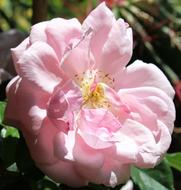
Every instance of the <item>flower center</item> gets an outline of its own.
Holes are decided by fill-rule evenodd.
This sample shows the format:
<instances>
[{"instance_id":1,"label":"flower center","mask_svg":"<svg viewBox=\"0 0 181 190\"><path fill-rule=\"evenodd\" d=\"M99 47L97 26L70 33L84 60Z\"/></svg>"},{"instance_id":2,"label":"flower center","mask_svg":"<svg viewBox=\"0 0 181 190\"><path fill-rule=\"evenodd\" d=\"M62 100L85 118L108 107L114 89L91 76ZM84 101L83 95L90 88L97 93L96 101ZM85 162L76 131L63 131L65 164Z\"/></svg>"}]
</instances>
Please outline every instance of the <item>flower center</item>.
<instances>
[{"instance_id":1,"label":"flower center","mask_svg":"<svg viewBox=\"0 0 181 190\"><path fill-rule=\"evenodd\" d=\"M82 103L88 107L93 108L108 108L109 103L108 102L106 96L105 98L104 88L101 83L98 83L94 85L96 86L92 88L91 84L85 85L84 87L84 84L82 90L82 94L84 101L84 103Z\"/></svg>"},{"instance_id":2,"label":"flower center","mask_svg":"<svg viewBox=\"0 0 181 190\"><path fill-rule=\"evenodd\" d=\"M112 86L113 80L109 77L108 73L107 75L103 75L100 71L94 70L87 70L87 71L79 75L76 75L75 78L79 85L81 89L83 100L83 106L85 106L89 108L103 108L107 109L110 106L108 100L105 95L105 92L103 83L107 83L108 81Z\"/></svg>"}]
</instances>

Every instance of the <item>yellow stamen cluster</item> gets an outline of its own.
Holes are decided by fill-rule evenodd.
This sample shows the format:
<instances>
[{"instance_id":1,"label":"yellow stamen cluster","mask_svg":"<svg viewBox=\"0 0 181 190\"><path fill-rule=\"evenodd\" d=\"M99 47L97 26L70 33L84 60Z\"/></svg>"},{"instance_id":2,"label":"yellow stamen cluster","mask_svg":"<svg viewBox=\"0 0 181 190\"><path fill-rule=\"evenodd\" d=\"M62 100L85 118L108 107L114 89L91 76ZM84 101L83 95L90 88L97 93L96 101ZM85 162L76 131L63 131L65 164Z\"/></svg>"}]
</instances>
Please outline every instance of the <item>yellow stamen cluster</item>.
<instances>
[{"instance_id":1,"label":"yellow stamen cluster","mask_svg":"<svg viewBox=\"0 0 181 190\"><path fill-rule=\"evenodd\" d=\"M88 108L107 108L109 107L109 103L105 95L105 92L103 84L100 82L98 82L96 81L97 73L96 71L88 71L82 75L81 80L79 78L79 84L82 92L82 96L84 101L83 106L85 106Z\"/></svg>"},{"instance_id":2,"label":"yellow stamen cluster","mask_svg":"<svg viewBox=\"0 0 181 190\"><path fill-rule=\"evenodd\" d=\"M90 91L90 87L88 91L83 91L83 95L84 103L87 107L94 108L106 108L110 105L109 104L105 96L104 91L104 87L100 84L102 83L98 83L93 91Z\"/></svg>"}]
</instances>

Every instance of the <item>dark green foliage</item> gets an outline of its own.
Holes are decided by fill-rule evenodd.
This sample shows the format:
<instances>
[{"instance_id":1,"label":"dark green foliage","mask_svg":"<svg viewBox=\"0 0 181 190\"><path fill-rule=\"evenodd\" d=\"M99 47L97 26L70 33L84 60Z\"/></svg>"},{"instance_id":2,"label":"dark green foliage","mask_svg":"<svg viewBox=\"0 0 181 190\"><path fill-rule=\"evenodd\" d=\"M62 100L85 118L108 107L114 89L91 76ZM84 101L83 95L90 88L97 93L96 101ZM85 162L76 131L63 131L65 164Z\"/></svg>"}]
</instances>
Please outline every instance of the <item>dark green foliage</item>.
<instances>
[{"instance_id":1,"label":"dark green foliage","mask_svg":"<svg viewBox=\"0 0 181 190\"><path fill-rule=\"evenodd\" d=\"M139 186L140 190L157 190L155 189L164 190L174 190L173 181L173 177L172 172L170 168L167 164L166 161L162 161L159 165L152 169L139 169L135 167L132 167L131 175L134 182L135 183Z\"/></svg>"}]
</instances>

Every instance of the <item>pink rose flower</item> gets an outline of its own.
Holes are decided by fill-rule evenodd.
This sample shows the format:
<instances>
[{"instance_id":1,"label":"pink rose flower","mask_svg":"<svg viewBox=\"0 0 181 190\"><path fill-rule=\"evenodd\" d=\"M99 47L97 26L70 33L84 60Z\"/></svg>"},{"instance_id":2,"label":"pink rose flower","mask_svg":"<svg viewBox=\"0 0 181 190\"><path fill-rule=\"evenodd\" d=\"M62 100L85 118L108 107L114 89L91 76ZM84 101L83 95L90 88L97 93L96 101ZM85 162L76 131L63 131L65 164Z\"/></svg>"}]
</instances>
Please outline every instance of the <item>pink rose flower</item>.
<instances>
[{"instance_id":1,"label":"pink rose flower","mask_svg":"<svg viewBox=\"0 0 181 190\"><path fill-rule=\"evenodd\" d=\"M138 60L126 67L132 55L132 31L122 19L116 20L112 12L102 3L88 15L82 25L75 19L66 20L61 18L57 18L34 25L31 30L30 36L17 47L12 49L13 59L18 75L9 83L7 90L8 102L5 119L22 131L36 165L46 174L55 181L77 187L85 185L90 182L114 187L118 184L126 182L130 176L130 166L134 165L141 168L154 167L162 158L170 145L175 115L175 111L173 102L174 90L165 76L155 65L144 63Z\"/></svg>"}]
</instances>

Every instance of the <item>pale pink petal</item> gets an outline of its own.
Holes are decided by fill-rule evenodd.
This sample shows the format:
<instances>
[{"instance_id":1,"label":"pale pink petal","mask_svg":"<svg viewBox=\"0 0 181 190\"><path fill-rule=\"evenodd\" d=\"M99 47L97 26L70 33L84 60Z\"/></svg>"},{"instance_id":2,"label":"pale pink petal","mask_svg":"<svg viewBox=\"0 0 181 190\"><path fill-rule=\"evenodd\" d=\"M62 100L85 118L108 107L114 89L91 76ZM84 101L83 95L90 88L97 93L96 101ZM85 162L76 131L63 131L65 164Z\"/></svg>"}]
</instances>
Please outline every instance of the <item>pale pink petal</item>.
<instances>
[{"instance_id":1,"label":"pale pink petal","mask_svg":"<svg viewBox=\"0 0 181 190\"><path fill-rule=\"evenodd\" d=\"M139 147L143 146L152 147L152 145L156 142L152 133L149 129L140 123L136 121L129 119L125 121L124 125L125 126L121 128L120 131L121 132L125 135L126 135L133 140L134 140Z\"/></svg>"},{"instance_id":2,"label":"pale pink petal","mask_svg":"<svg viewBox=\"0 0 181 190\"><path fill-rule=\"evenodd\" d=\"M87 145L81 137L81 136L77 134L76 136L75 145L73 149L73 156L76 162L82 166L90 167L92 170L93 168L97 169L102 167L104 163L104 157L103 153L98 150L96 150Z\"/></svg>"},{"instance_id":3,"label":"pale pink petal","mask_svg":"<svg viewBox=\"0 0 181 190\"><path fill-rule=\"evenodd\" d=\"M115 132L121 128L121 125L114 115L112 113L105 109L101 109L101 108L99 109L82 109L80 119L80 127L87 126L85 125L89 126L87 128L91 130L94 129L103 128L107 129L110 133L113 132ZM81 124L82 121L82 126ZM81 129L83 129L82 127ZM93 130L92 132L94 132Z\"/></svg>"},{"instance_id":4,"label":"pale pink petal","mask_svg":"<svg viewBox=\"0 0 181 190\"><path fill-rule=\"evenodd\" d=\"M103 86L104 90L104 94L109 105L109 111L110 109L112 113L117 114L117 113L120 109L120 105L121 107L122 105L121 99L115 90L107 85L103 83L100 84Z\"/></svg>"},{"instance_id":5,"label":"pale pink petal","mask_svg":"<svg viewBox=\"0 0 181 190\"><path fill-rule=\"evenodd\" d=\"M118 89L127 88L146 87L156 87L162 90L168 94L172 99L174 95L174 90L170 83L166 77L163 73L159 68L152 64L147 64L139 60L138 60L126 68L124 72L117 76L115 82L117 82L116 87Z\"/></svg>"},{"instance_id":6,"label":"pale pink petal","mask_svg":"<svg viewBox=\"0 0 181 190\"><path fill-rule=\"evenodd\" d=\"M17 90L22 79L18 76L17 76L13 78L8 84L6 88L6 92L8 100L6 108L4 118L5 116L4 121L7 124L15 125L13 126L18 127L19 120L17 108L17 98L16 96ZM13 107L14 109L11 108Z\"/></svg>"},{"instance_id":7,"label":"pale pink petal","mask_svg":"<svg viewBox=\"0 0 181 190\"><path fill-rule=\"evenodd\" d=\"M118 161L114 160L109 157L105 162L103 167L101 169L97 169L97 170L85 167L82 167L79 165L76 166L76 170L80 173L85 177L92 183L101 184L105 184L103 185L114 187L119 184L124 183L129 179L130 175L130 166L128 165L123 165Z\"/></svg>"},{"instance_id":8,"label":"pale pink petal","mask_svg":"<svg viewBox=\"0 0 181 190\"><path fill-rule=\"evenodd\" d=\"M44 119L42 123L42 127L40 129L38 134L36 135L33 134L28 131L27 132L25 128L23 128L23 134L25 138L27 144L30 150L30 151L32 158L37 162L35 163L44 164L51 164L57 161L58 159L58 158L54 156L54 150L53 141L55 137L59 130L55 127L53 125L47 118L45 119Z\"/></svg>"},{"instance_id":9,"label":"pale pink petal","mask_svg":"<svg viewBox=\"0 0 181 190\"><path fill-rule=\"evenodd\" d=\"M60 83L65 79L65 77L60 69L59 70L58 63L59 65L58 60L55 53L51 47L45 43L43 42L36 42L28 48L22 55L18 62L20 70L20 71L19 75L36 84L44 90L50 93L53 92L54 87L58 85Z\"/></svg>"},{"instance_id":10,"label":"pale pink petal","mask_svg":"<svg viewBox=\"0 0 181 190\"><path fill-rule=\"evenodd\" d=\"M144 108L146 105L152 112L156 114L158 120L162 121L168 128L170 132L171 133L172 133L174 125L175 115L175 108L172 100L166 93L161 90L157 88L151 87L141 87L139 88L121 89L118 94L123 98L129 95L133 95L137 98L139 102L143 104ZM154 100L157 100L157 102L152 101Z\"/></svg>"},{"instance_id":11,"label":"pale pink petal","mask_svg":"<svg viewBox=\"0 0 181 190\"><path fill-rule=\"evenodd\" d=\"M53 164L48 165L44 165L38 164L37 166L46 174L52 179L56 182L63 183L63 184L67 184L72 187L79 187L88 185L88 181L83 177L78 174L75 170L74 168L74 164L72 163L66 162L59 160L59 161Z\"/></svg>"},{"instance_id":12,"label":"pale pink petal","mask_svg":"<svg viewBox=\"0 0 181 190\"><path fill-rule=\"evenodd\" d=\"M158 123L159 130L157 131L161 134L159 136L156 140L151 131L146 127L140 123L136 121L128 119L124 124L124 127L120 129L123 134L128 136L137 144L138 148L137 160L134 161L137 161L133 163L137 166L145 168L149 167L153 167L158 163L161 158L164 152L165 153L169 146L171 137L168 130L166 126L163 125Z\"/></svg>"},{"instance_id":13,"label":"pale pink petal","mask_svg":"<svg viewBox=\"0 0 181 190\"><path fill-rule=\"evenodd\" d=\"M47 111L44 109L42 109L36 105L34 107L33 105L29 111L28 115L29 115L31 119L32 117L32 127L33 131L37 131L42 127L42 123L44 119L45 119L47 115Z\"/></svg>"},{"instance_id":14,"label":"pale pink petal","mask_svg":"<svg viewBox=\"0 0 181 190\"><path fill-rule=\"evenodd\" d=\"M157 120L159 120L165 124L165 125L169 126L170 130L171 133L173 128L173 127L171 123L172 122L175 120L175 115L174 117L175 112L174 105L171 104L171 99L167 101L162 98L162 96L158 97L154 96L147 96L149 97L142 98L138 101L145 107L148 107L155 115L156 113Z\"/></svg>"},{"instance_id":15,"label":"pale pink petal","mask_svg":"<svg viewBox=\"0 0 181 190\"><path fill-rule=\"evenodd\" d=\"M106 148L112 146L111 139L111 135L114 131L115 132L121 128L121 124L119 122L114 116L112 113L107 110L101 109L83 109L81 112L80 118L79 121L79 130L78 132L80 135L89 146L95 149Z\"/></svg>"},{"instance_id":16,"label":"pale pink petal","mask_svg":"<svg viewBox=\"0 0 181 190\"><path fill-rule=\"evenodd\" d=\"M128 24L126 23L121 19L120 18L117 22L113 14L105 5L105 3L101 3L96 9L92 11L83 24L83 29L87 29L91 28L92 32L91 41L91 50L95 58L95 68L96 68L102 71L106 74L113 74L119 71L120 70L127 64L131 57L132 53L132 31L129 27L128 29Z\"/></svg>"},{"instance_id":17,"label":"pale pink petal","mask_svg":"<svg viewBox=\"0 0 181 190\"><path fill-rule=\"evenodd\" d=\"M141 123L151 130L152 132L156 132L157 130L157 115L148 107L141 103L140 103L139 99L140 101L139 97L136 97L130 94L128 94L123 97L122 96L122 100L129 108L130 112L130 116L135 120ZM121 118L121 113L120 116Z\"/></svg>"},{"instance_id":18,"label":"pale pink petal","mask_svg":"<svg viewBox=\"0 0 181 190\"><path fill-rule=\"evenodd\" d=\"M135 164L144 167L149 166L153 164L156 164L157 159L158 161L158 156L156 155L149 159L149 155L150 153L150 157L155 152L154 147L156 147L156 142L152 133L152 132L143 125L140 123L139 123L136 121L128 119L124 124L124 126L121 130L122 133L132 139L136 144L138 148L138 153L136 157L137 157ZM142 158L142 154L144 154L146 152L148 156L147 160L144 156L143 155L143 159L145 158L145 160L144 160L140 159Z\"/></svg>"},{"instance_id":19,"label":"pale pink petal","mask_svg":"<svg viewBox=\"0 0 181 190\"><path fill-rule=\"evenodd\" d=\"M49 100L49 102L47 106L47 114L50 120L54 123L56 127L59 127L59 123L61 126L60 130L66 132L68 131L66 130L73 129L74 127L74 112L78 112L80 109L83 101L82 98L82 94L80 90L73 82L74 81L69 80L64 84L56 87ZM64 123L64 127L62 127L63 123Z\"/></svg>"},{"instance_id":20,"label":"pale pink petal","mask_svg":"<svg viewBox=\"0 0 181 190\"><path fill-rule=\"evenodd\" d=\"M30 43L32 44L38 41L47 42L47 36L45 32L45 30L49 21L43 21L45 22L41 22L36 24L31 27L30 36Z\"/></svg>"},{"instance_id":21,"label":"pale pink petal","mask_svg":"<svg viewBox=\"0 0 181 190\"><path fill-rule=\"evenodd\" d=\"M133 139L128 136L123 134L119 134L121 135L118 135L119 139L119 141L115 143L115 147L110 150L108 150L110 155L110 156L114 154L115 155L115 159L119 161L123 164L128 164L133 163L137 161L138 148L136 143L135 143ZM121 131L119 132L121 133Z\"/></svg>"},{"instance_id":22,"label":"pale pink petal","mask_svg":"<svg viewBox=\"0 0 181 190\"><path fill-rule=\"evenodd\" d=\"M68 20L60 18L57 18L53 19L48 23L46 28L47 40L48 44L53 48L56 53L60 61L66 49L72 43L74 39L79 39L81 36L81 25L77 19L72 19Z\"/></svg>"},{"instance_id":23,"label":"pale pink petal","mask_svg":"<svg viewBox=\"0 0 181 190\"><path fill-rule=\"evenodd\" d=\"M165 126L162 122L158 122L159 131L158 129L159 135L157 139L156 138L156 143L151 149L151 146L148 150L148 148L143 146L140 150L137 163L136 162L136 166L144 168L148 168L153 167L162 160L164 156L170 145L171 141L171 136L168 130L167 126Z\"/></svg>"},{"instance_id":24,"label":"pale pink petal","mask_svg":"<svg viewBox=\"0 0 181 190\"><path fill-rule=\"evenodd\" d=\"M55 156L57 156L60 160L64 161L66 160L70 161L74 161L73 150L73 149L75 145L75 131L71 131L71 130L66 133L68 134L61 132L57 133L57 134L54 140L54 152Z\"/></svg>"},{"instance_id":25,"label":"pale pink petal","mask_svg":"<svg viewBox=\"0 0 181 190\"><path fill-rule=\"evenodd\" d=\"M101 3L97 8L92 11L84 21L82 26L84 31L91 29L93 34L92 33L91 44L91 50L93 53L97 64L101 63L101 54L102 48L106 40L107 40L108 34L111 29L113 23L116 22L115 17L114 19L114 14L106 7L105 3Z\"/></svg>"},{"instance_id":26,"label":"pale pink petal","mask_svg":"<svg viewBox=\"0 0 181 190\"><path fill-rule=\"evenodd\" d=\"M12 57L13 59L14 65L17 73L19 74L20 70L19 72L19 65L17 63L20 58L24 52L30 45L29 41L29 37L27 37L24 41L19 44L16 48L11 48Z\"/></svg>"},{"instance_id":27,"label":"pale pink petal","mask_svg":"<svg viewBox=\"0 0 181 190\"><path fill-rule=\"evenodd\" d=\"M77 44L68 51L67 52L64 56L61 63L61 67L66 74L72 79L75 80L75 78L77 75L81 75L87 70L91 68L90 65L93 65L94 60L90 51L90 34L85 34L77 43Z\"/></svg>"},{"instance_id":28,"label":"pale pink petal","mask_svg":"<svg viewBox=\"0 0 181 190\"><path fill-rule=\"evenodd\" d=\"M68 108L68 102L65 96L65 93L61 90L59 91L57 91L51 96L47 110L47 113L49 117L53 119L62 118L65 116L65 113Z\"/></svg>"},{"instance_id":29,"label":"pale pink petal","mask_svg":"<svg viewBox=\"0 0 181 190\"><path fill-rule=\"evenodd\" d=\"M55 98L56 100L54 103L57 101L58 101L58 97L61 98L63 94L65 98L68 103L69 108L67 109L71 109L69 110L74 111L78 109L78 108L80 109L83 99L82 101L82 93L80 89L74 82L75 81L69 80L67 80L63 85L61 84L55 88L55 89L52 95L52 98Z\"/></svg>"},{"instance_id":30,"label":"pale pink petal","mask_svg":"<svg viewBox=\"0 0 181 190\"><path fill-rule=\"evenodd\" d=\"M108 148L112 146L112 144L113 143L109 142L109 135L107 131L103 129L98 129L99 133L95 135L95 134L90 133L86 132L81 132L83 131L79 130L78 133L84 140L86 144L92 148L97 149L101 149Z\"/></svg>"},{"instance_id":31,"label":"pale pink petal","mask_svg":"<svg viewBox=\"0 0 181 190\"><path fill-rule=\"evenodd\" d=\"M113 12L104 4L106 3L102 3L99 5L92 11L90 13L84 21L82 25L83 29L84 30L88 30L86 29L92 28L96 32L103 28L101 27L104 26L109 31L113 23L116 21Z\"/></svg>"},{"instance_id":32,"label":"pale pink petal","mask_svg":"<svg viewBox=\"0 0 181 190\"><path fill-rule=\"evenodd\" d=\"M172 141L170 133L166 125L162 122L158 121L158 125L160 136L158 136L157 140L156 138L157 144L157 153L162 156L160 157L162 158L168 149L171 143L171 139Z\"/></svg>"},{"instance_id":33,"label":"pale pink petal","mask_svg":"<svg viewBox=\"0 0 181 190\"><path fill-rule=\"evenodd\" d=\"M102 169L102 179L104 184L108 186L110 186L114 188L116 185L124 183L130 178L130 165L123 164L123 166L120 162L113 159L111 161L109 157L106 163L105 161L105 164L103 168Z\"/></svg>"},{"instance_id":34,"label":"pale pink petal","mask_svg":"<svg viewBox=\"0 0 181 190\"><path fill-rule=\"evenodd\" d=\"M29 132L34 134L38 132L41 126L41 124L43 120L46 115L46 105L49 98L49 94L44 92L39 88L32 84L27 82L26 80L22 80L18 75L16 78L12 79L12 81L8 84L7 89L7 93L8 103L6 108L5 117L5 122L15 127L29 131Z\"/></svg>"},{"instance_id":35,"label":"pale pink petal","mask_svg":"<svg viewBox=\"0 0 181 190\"><path fill-rule=\"evenodd\" d=\"M68 110L71 111L71 112L80 110L81 107L83 103L82 92L81 92L79 87L78 87L72 83L71 84L69 84L73 86L67 91L64 89L67 88L68 87L65 87L65 84L62 88L62 90L65 90L66 93L65 96L69 104Z\"/></svg>"},{"instance_id":36,"label":"pale pink petal","mask_svg":"<svg viewBox=\"0 0 181 190\"><path fill-rule=\"evenodd\" d=\"M128 28L127 23L126 23L121 19L119 19L112 27L107 39L102 49L101 55L102 55L101 59L101 63L99 66L99 70L103 71L105 73L111 74L115 74L126 66L130 59L132 55L132 49L133 49L132 45L133 41L132 36L132 32L131 28Z\"/></svg>"},{"instance_id":37,"label":"pale pink petal","mask_svg":"<svg viewBox=\"0 0 181 190\"><path fill-rule=\"evenodd\" d=\"M119 107L121 106L121 100L119 96L115 90L107 85L103 83L99 83L104 87L104 92L107 99L110 103L112 106Z\"/></svg>"}]
</instances>

